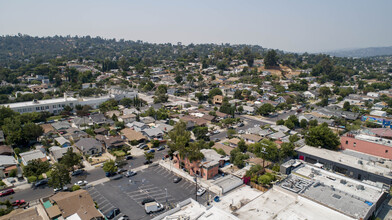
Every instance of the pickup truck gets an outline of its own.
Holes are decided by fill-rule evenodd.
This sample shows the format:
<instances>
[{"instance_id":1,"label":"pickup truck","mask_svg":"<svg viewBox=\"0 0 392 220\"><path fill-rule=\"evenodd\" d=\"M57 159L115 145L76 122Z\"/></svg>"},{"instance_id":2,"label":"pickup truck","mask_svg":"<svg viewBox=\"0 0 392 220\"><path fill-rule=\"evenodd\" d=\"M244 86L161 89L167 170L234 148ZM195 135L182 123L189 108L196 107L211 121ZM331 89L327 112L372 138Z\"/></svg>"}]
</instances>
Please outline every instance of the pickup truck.
<instances>
[{"instance_id":1,"label":"pickup truck","mask_svg":"<svg viewBox=\"0 0 392 220\"><path fill-rule=\"evenodd\" d=\"M151 203L146 203L145 206L145 210L147 214L149 214L154 212L158 212L164 209L163 205L156 202L149 202Z\"/></svg>"}]
</instances>

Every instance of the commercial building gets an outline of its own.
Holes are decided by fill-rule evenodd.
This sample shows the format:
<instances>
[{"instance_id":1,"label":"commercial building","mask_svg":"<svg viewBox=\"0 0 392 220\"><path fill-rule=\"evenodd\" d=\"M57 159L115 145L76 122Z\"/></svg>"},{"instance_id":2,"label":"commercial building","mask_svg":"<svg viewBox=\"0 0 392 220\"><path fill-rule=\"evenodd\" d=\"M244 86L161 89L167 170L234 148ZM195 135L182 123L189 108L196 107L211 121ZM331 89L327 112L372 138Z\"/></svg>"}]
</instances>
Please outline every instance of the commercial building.
<instances>
[{"instance_id":1,"label":"commercial building","mask_svg":"<svg viewBox=\"0 0 392 220\"><path fill-rule=\"evenodd\" d=\"M354 219L370 219L378 210L383 202L387 198L387 194L382 186L378 185L373 182L365 181L360 181L335 173L326 170L306 163L301 163L301 165L294 169L289 176L274 187L286 190L293 194L296 194L311 201L329 208L333 212L338 212Z\"/></svg>"},{"instance_id":2,"label":"commercial building","mask_svg":"<svg viewBox=\"0 0 392 220\"><path fill-rule=\"evenodd\" d=\"M341 147L344 151L344 149L348 149L380 157L388 159L392 159L392 140L374 136L358 133L350 133L352 132L344 134L346 135L341 136Z\"/></svg>"},{"instance_id":3,"label":"commercial building","mask_svg":"<svg viewBox=\"0 0 392 220\"><path fill-rule=\"evenodd\" d=\"M305 161L309 163L316 164L321 167L343 174L354 179L363 180L369 180L375 182L379 182L384 183L389 185L392 184L392 172L390 167L392 167L392 162L381 158L374 157L370 158L365 155L349 154L341 152L333 151L325 149L313 147L305 145L305 146L296 149L299 159Z\"/></svg>"}]
</instances>

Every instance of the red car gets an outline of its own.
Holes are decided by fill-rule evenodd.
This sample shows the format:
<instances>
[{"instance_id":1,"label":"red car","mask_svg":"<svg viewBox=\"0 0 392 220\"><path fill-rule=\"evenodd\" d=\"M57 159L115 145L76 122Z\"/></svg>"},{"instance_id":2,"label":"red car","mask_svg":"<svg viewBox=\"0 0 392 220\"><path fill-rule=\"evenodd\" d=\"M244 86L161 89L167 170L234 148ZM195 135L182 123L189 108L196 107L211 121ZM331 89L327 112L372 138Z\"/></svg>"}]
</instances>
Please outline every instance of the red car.
<instances>
[{"instance_id":1,"label":"red car","mask_svg":"<svg viewBox=\"0 0 392 220\"><path fill-rule=\"evenodd\" d=\"M26 204L25 200L17 200L11 204L13 205L11 206L21 206L25 204Z\"/></svg>"},{"instance_id":2,"label":"red car","mask_svg":"<svg viewBox=\"0 0 392 220\"><path fill-rule=\"evenodd\" d=\"M7 190L0 192L0 196L4 196L9 195L14 193L14 190L12 189L7 189Z\"/></svg>"}]
</instances>

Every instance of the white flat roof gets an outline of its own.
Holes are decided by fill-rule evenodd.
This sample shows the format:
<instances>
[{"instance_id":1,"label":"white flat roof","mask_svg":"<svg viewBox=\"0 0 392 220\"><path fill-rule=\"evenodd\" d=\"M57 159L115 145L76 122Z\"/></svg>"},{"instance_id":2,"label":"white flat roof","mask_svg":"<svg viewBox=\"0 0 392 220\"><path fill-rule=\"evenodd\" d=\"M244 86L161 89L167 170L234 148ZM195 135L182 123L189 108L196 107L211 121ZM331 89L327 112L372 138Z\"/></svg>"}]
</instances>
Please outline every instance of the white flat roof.
<instances>
[{"instance_id":1,"label":"white flat roof","mask_svg":"<svg viewBox=\"0 0 392 220\"><path fill-rule=\"evenodd\" d=\"M298 152L301 152L331 161L359 169L372 173L385 176L392 178L391 174L391 170L385 167L379 166L373 162L367 161L363 159L358 158L354 156L349 155L336 151L329 150L306 145L302 147L297 149Z\"/></svg>"},{"instance_id":2,"label":"white flat roof","mask_svg":"<svg viewBox=\"0 0 392 220\"><path fill-rule=\"evenodd\" d=\"M338 220L351 220L355 219L350 217L304 198L300 196L290 193L286 193L282 190L273 188L274 189L269 190L262 195L258 197L234 212L239 219L249 219L268 220L272 219L281 220L308 220L310 219L327 220L333 219Z\"/></svg>"},{"instance_id":3,"label":"white flat roof","mask_svg":"<svg viewBox=\"0 0 392 220\"><path fill-rule=\"evenodd\" d=\"M11 108L15 108L31 106L41 105L50 104L54 104L66 102L70 102L77 101L77 99L72 97L68 97L66 101L64 98L60 98L43 100L39 100L36 102L31 101L25 102L11 103L1 105L3 106L7 106Z\"/></svg>"}]
</instances>

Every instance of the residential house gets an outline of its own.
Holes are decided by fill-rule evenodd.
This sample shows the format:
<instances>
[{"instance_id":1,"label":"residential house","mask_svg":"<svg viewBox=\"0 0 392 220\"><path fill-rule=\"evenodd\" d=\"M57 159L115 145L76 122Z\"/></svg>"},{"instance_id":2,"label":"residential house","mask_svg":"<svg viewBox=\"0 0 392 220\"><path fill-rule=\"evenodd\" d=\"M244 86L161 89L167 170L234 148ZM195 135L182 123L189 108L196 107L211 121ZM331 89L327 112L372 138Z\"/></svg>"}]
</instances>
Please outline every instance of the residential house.
<instances>
[{"instance_id":1,"label":"residential house","mask_svg":"<svg viewBox=\"0 0 392 220\"><path fill-rule=\"evenodd\" d=\"M168 124L164 123L157 123L156 126L158 128L166 133L170 132L174 127Z\"/></svg>"},{"instance_id":2,"label":"residential house","mask_svg":"<svg viewBox=\"0 0 392 220\"><path fill-rule=\"evenodd\" d=\"M123 111L123 115L138 114L142 113L141 112L135 108L126 108L121 111Z\"/></svg>"},{"instance_id":3,"label":"residential house","mask_svg":"<svg viewBox=\"0 0 392 220\"><path fill-rule=\"evenodd\" d=\"M220 118L225 119L229 117L231 116L225 113L219 112L221 111L216 111L216 116Z\"/></svg>"},{"instance_id":4,"label":"residential house","mask_svg":"<svg viewBox=\"0 0 392 220\"><path fill-rule=\"evenodd\" d=\"M49 213L55 213L55 216L48 216L52 219L62 219L95 220L104 220L105 218L100 211L97 210L96 205L90 195L86 190L81 189L76 191L70 192L59 192L50 197L49 200L51 204L46 205L46 211L49 215ZM53 208L55 210L49 210ZM60 212L56 211L59 210ZM60 214L60 216L57 215Z\"/></svg>"},{"instance_id":5,"label":"residential house","mask_svg":"<svg viewBox=\"0 0 392 220\"><path fill-rule=\"evenodd\" d=\"M121 133L125 136L128 141L135 141L133 140L140 142L141 142L147 139L142 133L134 130L130 128L125 128L121 130Z\"/></svg>"},{"instance_id":6,"label":"residential house","mask_svg":"<svg viewBox=\"0 0 392 220\"><path fill-rule=\"evenodd\" d=\"M69 147L71 145L70 141L61 136L56 138L55 139L55 140L58 144L59 146L64 147Z\"/></svg>"},{"instance_id":7,"label":"residential house","mask_svg":"<svg viewBox=\"0 0 392 220\"><path fill-rule=\"evenodd\" d=\"M122 136L114 136L116 137L111 136L110 137L105 139L104 141L106 149L111 149L120 148L124 146L125 145L124 140L120 137Z\"/></svg>"},{"instance_id":8,"label":"residential house","mask_svg":"<svg viewBox=\"0 0 392 220\"><path fill-rule=\"evenodd\" d=\"M157 128L149 128L151 129L146 129L142 131L143 134L151 140L154 139L160 139L160 141L163 137L164 133L161 129Z\"/></svg>"},{"instance_id":9,"label":"residential house","mask_svg":"<svg viewBox=\"0 0 392 220\"><path fill-rule=\"evenodd\" d=\"M304 97L308 99L316 99L316 95L309 91L304 91L306 92L303 92Z\"/></svg>"},{"instance_id":10,"label":"residential house","mask_svg":"<svg viewBox=\"0 0 392 220\"><path fill-rule=\"evenodd\" d=\"M279 131L285 133L290 131L291 130L287 127L283 125L271 125L271 128L276 131Z\"/></svg>"},{"instance_id":11,"label":"residential house","mask_svg":"<svg viewBox=\"0 0 392 220\"><path fill-rule=\"evenodd\" d=\"M121 114L121 112L117 110L111 110L113 111L109 111L105 113L106 117L111 118L114 116L112 115L116 115L116 117L119 117Z\"/></svg>"},{"instance_id":12,"label":"residential house","mask_svg":"<svg viewBox=\"0 0 392 220\"><path fill-rule=\"evenodd\" d=\"M60 162L60 161L63 156L68 150L69 149L73 149L69 147L61 147L57 146L53 146L49 148L49 155L52 159L53 161Z\"/></svg>"},{"instance_id":13,"label":"residential house","mask_svg":"<svg viewBox=\"0 0 392 220\"><path fill-rule=\"evenodd\" d=\"M7 145L0 145L0 155L3 155L12 156L14 152L12 147Z\"/></svg>"},{"instance_id":14,"label":"residential house","mask_svg":"<svg viewBox=\"0 0 392 220\"><path fill-rule=\"evenodd\" d=\"M94 129L94 133L98 135L98 134L101 135L107 135L108 132L106 128L102 127L100 128Z\"/></svg>"},{"instance_id":15,"label":"residential house","mask_svg":"<svg viewBox=\"0 0 392 220\"><path fill-rule=\"evenodd\" d=\"M218 150L221 149L225 152L226 155L230 155L230 154L233 149L232 147L219 143L216 143L211 147L216 149Z\"/></svg>"},{"instance_id":16,"label":"residential house","mask_svg":"<svg viewBox=\"0 0 392 220\"><path fill-rule=\"evenodd\" d=\"M47 158L45 154L40 150L33 150L28 152L20 153L19 155L23 164L24 165L26 166L30 161L39 159L39 160L43 161L47 161Z\"/></svg>"},{"instance_id":17,"label":"residential house","mask_svg":"<svg viewBox=\"0 0 392 220\"><path fill-rule=\"evenodd\" d=\"M243 112L241 112L249 115L253 115L255 112L255 108L251 106L245 106L247 105L243 106Z\"/></svg>"},{"instance_id":18,"label":"residential house","mask_svg":"<svg viewBox=\"0 0 392 220\"><path fill-rule=\"evenodd\" d=\"M287 136L286 134L281 131L278 131L278 132L268 135L268 137L270 137L272 139L279 140Z\"/></svg>"},{"instance_id":19,"label":"residential house","mask_svg":"<svg viewBox=\"0 0 392 220\"><path fill-rule=\"evenodd\" d=\"M13 156L4 155L0 155L0 176L1 178L8 177L9 172L14 169L17 169L17 162Z\"/></svg>"},{"instance_id":20,"label":"residential house","mask_svg":"<svg viewBox=\"0 0 392 220\"><path fill-rule=\"evenodd\" d=\"M65 131L67 129L71 127L71 124L68 122L64 121L60 121L58 122L52 123L53 128L59 132Z\"/></svg>"},{"instance_id":21,"label":"residential house","mask_svg":"<svg viewBox=\"0 0 392 220\"><path fill-rule=\"evenodd\" d=\"M238 147L238 143L240 142L240 139L236 138L233 138L228 140L229 144L230 147L234 148Z\"/></svg>"},{"instance_id":22,"label":"residential house","mask_svg":"<svg viewBox=\"0 0 392 220\"><path fill-rule=\"evenodd\" d=\"M130 114L126 115L123 115L118 117L118 121L123 122L125 124L130 123L136 121L136 115L134 114Z\"/></svg>"},{"instance_id":23,"label":"residential house","mask_svg":"<svg viewBox=\"0 0 392 220\"><path fill-rule=\"evenodd\" d=\"M262 139L262 137L258 135L252 134L243 134L242 137L245 141L245 142L253 144L254 143L260 142Z\"/></svg>"},{"instance_id":24,"label":"residential house","mask_svg":"<svg viewBox=\"0 0 392 220\"><path fill-rule=\"evenodd\" d=\"M149 126L144 123L135 121L134 122L126 124L126 127L132 128L137 131L141 131L149 128Z\"/></svg>"},{"instance_id":25,"label":"residential house","mask_svg":"<svg viewBox=\"0 0 392 220\"><path fill-rule=\"evenodd\" d=\"M221 105L223 102L223 96L221 95L215 95L213 98L213 104L217 104Z\"/></svg>"},{"instance_id":26,"label":"residential house","mask_svg":"<svg viewBox=\"0 0 392 220\"><path fill-rule=\"evenodd\" d=\"M155 121L155 119L153 117L149 116L145 117L140 117L140 121L143 123L148 124L154 123Z\"/></svg>"},{"instance_id":27,"label":"residential house","mask_svg":"<svg viewBox=\"0 0 392 220\"><path fill-rule=\"evenodd\" d=\"M73 127L68 129L64 132L66 133L62 135L63 137L69 140L71 140L75 142L79 140L81 138L86 138L90 136L85 132L77 128L76 128Z\"/></svg>"},{"instance_id":28,"label":"residential house","mask_svg":"<svg viewBox=\"0 0 392 220\"><path fill-rule=\"evenodd\" d=\"M80 117L76 116L73 120L72 118L72 125L73 127L82 128L89 126L92 126L93 124L93 123L92 119L86 116Z\"/></svg>"},{"instance_id":29,"label":"residential house","mask_svg":"<svg viewBox=\"0 0 392 220\"><path fill-rule=\"evenodd\" d=\"M99 154L103 152L102 145L99 141L94 138L83 138L79 140L79 141L75 143L75 147L76 147L85 155L94 155Z\"/></svg>"},{"instance_id":30,"label":"residential house","mask_svg":"<svg viewBox=\"0 0 392 220\"><path fill-rule=\"evenodd\" d=\"M55 133L56 133L56 132L52 125L50 124L41 124L43 125L39 125L42 127L44 136L50 136Z\"/></svg>"},{"instance_id":31,"label":"residential house","mask_svg":"<svg viewBox=\"0 0 392 220\"><path fill-rule=\"evenodd\" d=\"M90 115L90 119L92 120L93 124L100 125L104 124L108 124L110 125L114 124L114 121L111 119L107 119L103 114L99 113L98 114L94 114Z\"/></svg>"}]
</instances>

